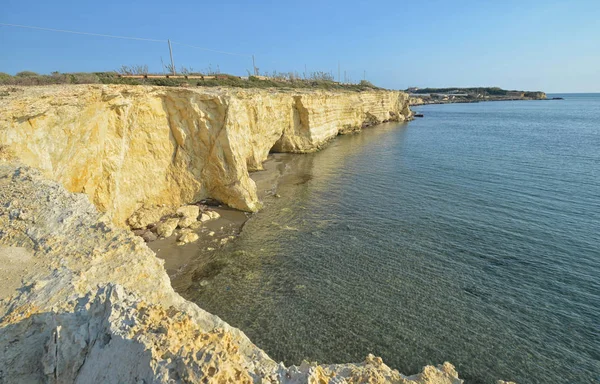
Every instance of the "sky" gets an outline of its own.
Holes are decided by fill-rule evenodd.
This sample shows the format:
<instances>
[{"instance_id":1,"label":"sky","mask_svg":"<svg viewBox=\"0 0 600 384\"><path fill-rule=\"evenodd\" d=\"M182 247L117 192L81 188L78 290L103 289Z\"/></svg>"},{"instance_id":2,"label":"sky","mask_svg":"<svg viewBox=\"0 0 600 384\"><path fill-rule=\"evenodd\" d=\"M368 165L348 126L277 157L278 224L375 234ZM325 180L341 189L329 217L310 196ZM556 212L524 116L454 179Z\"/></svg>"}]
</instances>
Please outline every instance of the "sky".
<instances>
[{"instance_id":1,"label":"sky","mask_svg":"<svg viewBox=\"0 0 600 384\"><path fill-rule=\"evenodd\" d=\"M376 0L370 1L285 1L201 1L181 0L171 3L164 0L129 1L3 0L0 23L159 40L155 41L119 39L4 26L0 25L0 72L14 74L25 69L40 73L106 71L115 70L124 65L147 65L152 72L162 72L162 64L169 61L168 39L172 40L175 66L206 72L209 68L237 75L245 75L252 70L252 54L260 72L332 72L337 79L339 64L342 81L345 75L355 82L365 78L377 85L393 89L404 89L411 86L430 87L498 86L506 89L537 90L548 92L600 92L600 1L509 0L495 1Z\"/></svg>"}]
</instances>

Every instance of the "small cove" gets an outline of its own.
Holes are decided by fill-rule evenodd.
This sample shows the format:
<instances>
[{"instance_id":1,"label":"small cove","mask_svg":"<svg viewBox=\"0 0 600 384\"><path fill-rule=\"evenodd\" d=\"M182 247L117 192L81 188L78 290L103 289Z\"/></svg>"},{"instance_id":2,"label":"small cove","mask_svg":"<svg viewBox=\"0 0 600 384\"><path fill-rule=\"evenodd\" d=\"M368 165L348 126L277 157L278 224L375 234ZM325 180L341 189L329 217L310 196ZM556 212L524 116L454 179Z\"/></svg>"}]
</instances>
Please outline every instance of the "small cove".
<instances>
[{"instance_id":1,"label":"small cove","mask_svg":"<svg viewBox=\"0 0 600 384\"><path fill-rule=\"evenodd\" d=\"M564 102L539 101L419 106L426 118L406 124L384 124L355 135L341 136L321 152L302 155L274 154L265 165L266 171L253 174L266 207L248 220L236 241L188 263L185 271L172 278L177 292L242 330L274 359L297 365L304 359L326 363L361 361L369 352L383 357L387 364L405 373L418 372L423 365L451 361L468 383L491 383L498 379L529 383L558 382L593 383L599 379L600 255L600 181L600 126L600 97L592 95L567 96Z\"/></svg>"}]
</instances>

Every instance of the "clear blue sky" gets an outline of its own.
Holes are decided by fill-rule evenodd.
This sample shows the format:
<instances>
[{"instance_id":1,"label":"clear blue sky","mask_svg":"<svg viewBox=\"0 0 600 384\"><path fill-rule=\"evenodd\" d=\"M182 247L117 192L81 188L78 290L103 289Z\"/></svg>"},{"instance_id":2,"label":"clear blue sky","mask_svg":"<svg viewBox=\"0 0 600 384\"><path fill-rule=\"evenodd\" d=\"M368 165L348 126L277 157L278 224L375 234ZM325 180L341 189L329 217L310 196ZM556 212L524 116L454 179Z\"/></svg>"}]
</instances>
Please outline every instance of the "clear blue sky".
<instances>
[{"instance_id":1,"label":"clear blue sky","mask_svg":"<svg viewBox=\"0 0 600 384\"><path fill-rule=\"evenodd\" d=\"M509 0L497 1L403 1L399 0L371 1L220 1L129 1L3 0L0 22L96 33L170 40L213 49L255 55L260 71L304 71L305 64L309 71L320 70L337 73L338 60L352 80L360 80L366 70L367 79L380 86L403 89L409 86L498 86L511 89L543 90L549 92L600 92L600 1ZM31 70L39 73L114 70L122 65L147 64L152 71L161 71L160 60L169 61L167 43L124 40L16 28L0 26L0 72L15 73L22 70ZM210 65L224 72L242 75L253 68L251 58L220 54L174 45L175 63L203 71Z\"/></svg>"}]
</instances>

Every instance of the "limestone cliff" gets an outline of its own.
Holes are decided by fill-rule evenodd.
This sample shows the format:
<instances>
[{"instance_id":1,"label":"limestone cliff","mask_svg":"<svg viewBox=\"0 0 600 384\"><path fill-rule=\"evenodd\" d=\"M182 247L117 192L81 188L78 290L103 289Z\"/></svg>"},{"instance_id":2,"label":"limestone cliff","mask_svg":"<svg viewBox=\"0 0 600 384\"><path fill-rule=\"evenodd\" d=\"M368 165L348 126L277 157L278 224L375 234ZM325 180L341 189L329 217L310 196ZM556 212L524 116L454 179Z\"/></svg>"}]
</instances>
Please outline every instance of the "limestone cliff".
<instances>
[{"instance_id":1,"label":"limestone cliff","mask_svg":"<svg viewBox=\"0 0 600 384\"><path fill-rule=\"evenodd\" d=\"M270 151L303 152L316 150L337 135L383 121L393 120L402 121L410 116L407 93L392 91L346 92L181 88L111 85L82 85L78 86L55 86L6 89L0 103L0 142L4 153L41 170L46 176L63 184L69 191L86 193L100 211L107 212L114 223L122 225L131 214L143 205L177 205L207 197L213 197L241 210L254 211L260 208L255 186L247 172L259 169Z\"/></svg>"},{"instance_id":2,"label":"limestone cliff","mask_svg":"<svg viewBox=\"0 0 600 384\"><path fill-rule=\"evenodd\" d=\"M126 230L117 228L98 212L85 195L69 193L57 183L43 178L38 170L0 163L0 383L302 383L331 383L462 384L452 365L426 366L420 374L409 377L391 369L378 358L370 355L360 364L320 365L308 363L289 367L276 363L249 341L243 333L181 298L171 287L161 263L140 239Z\"/></svg>"}]
</instances>

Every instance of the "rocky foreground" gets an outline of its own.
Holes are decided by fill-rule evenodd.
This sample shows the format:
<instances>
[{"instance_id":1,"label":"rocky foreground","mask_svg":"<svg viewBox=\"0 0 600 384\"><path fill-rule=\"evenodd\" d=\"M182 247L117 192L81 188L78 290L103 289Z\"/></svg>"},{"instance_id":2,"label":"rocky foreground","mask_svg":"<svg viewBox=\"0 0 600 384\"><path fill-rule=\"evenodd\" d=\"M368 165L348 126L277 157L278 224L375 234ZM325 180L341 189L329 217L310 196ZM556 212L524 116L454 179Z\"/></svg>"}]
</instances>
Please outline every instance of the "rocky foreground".
<instances>
[{"instance_id":1,"label":"rocky foreground","mask_svg":"<svg viewBox=\"0 0 600 384\"><path fill-rule=\"evenodd\" d=\"M0 166L0 344L0 383L235 383L239 382L254 383L461 383L453 366L448 363L437 367L426 366L421 374L408 377L386 366L379 358L369 355L362 364L321 365L310 363L287 367L273 361L240 331L182 298L173 291L162 263L141 239L127 230L116 227L90 203L86 195L70 193L57 183L44 178L40 172L24 166L5 164Z\"/></svg>"},{"instance_id":2,"label":"rocky foreground","mask_svg":"<svg viewBox=\"0 0 600 384\"><path fill-rule=\"evenodd\" d=\"M362 363L326 365L305 362L298 366L287 367L272 360L240 331L179 296L172 288L162 262L147 246L141 236L168 236L177 227L186 230L211 219L209 211L202 212L198 206L177 207L211 196L239 209L256 210L259 205L255 187L247 171L260 168L269 151L305 152L315 150L337 135L386 121L410 119L407 94L399 92L284 92L85 85L86 86L7 89L0 103L0 383L314 383L402 383L457 384L462 382L451 364L425 367L421 373L410 377L391 369L371 354ZM175 210L163 222L148 213L163 205ZM126 223L145 232L137 236L124 227Z\"/></svg>"}]
</instances>

